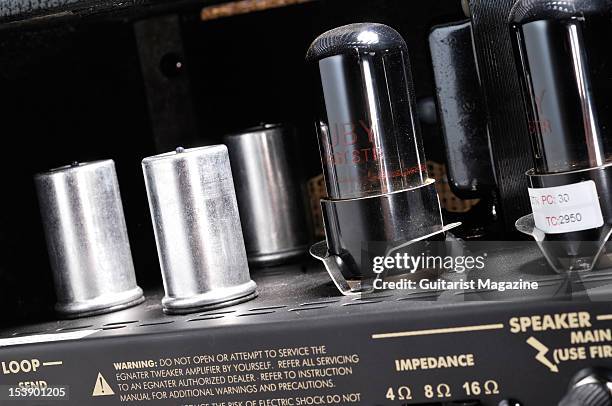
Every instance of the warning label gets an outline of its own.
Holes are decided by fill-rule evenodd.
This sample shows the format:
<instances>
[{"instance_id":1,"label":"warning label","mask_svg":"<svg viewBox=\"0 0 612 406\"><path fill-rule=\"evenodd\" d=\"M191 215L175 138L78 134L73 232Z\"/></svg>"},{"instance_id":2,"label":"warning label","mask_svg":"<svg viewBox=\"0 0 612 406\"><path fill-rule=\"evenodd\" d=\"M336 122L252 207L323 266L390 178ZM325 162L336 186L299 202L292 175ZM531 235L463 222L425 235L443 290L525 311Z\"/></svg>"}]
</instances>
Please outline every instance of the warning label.
<instances>
[{"instance_id":1,"label":"warning label","mask_svg":"<svg viewBox=\"0 0 612 406\"><path fill-rule=\"evenodd\" d=\"M109 396L114 395L114 392L100 372L98 374L95 386L92 393L92 396L96 397L97 396Z\"/></svg>"},{"instance_id":2,"label":"warning label","mask_svg":"<svg viewBox=\"0 0 612 406\"><path fill-rule=\"evenodd\" d=\"M177 400L177 405L186 406L241 405L289 406L299 405L348 404L360 402L361 396L359 392L344 393L337 390L339 379L349 380L359 366L360 360L358 354L329 354L326 345L288 348L280 348L243 352L186 355L177 357L113 362L117 392L122 402L140 402L160 400ZM94 396L98 387L106 393L113 391L104 378L99 373ZM233 397L240 400L232 401Z\"/></svg>"}]
</instances>

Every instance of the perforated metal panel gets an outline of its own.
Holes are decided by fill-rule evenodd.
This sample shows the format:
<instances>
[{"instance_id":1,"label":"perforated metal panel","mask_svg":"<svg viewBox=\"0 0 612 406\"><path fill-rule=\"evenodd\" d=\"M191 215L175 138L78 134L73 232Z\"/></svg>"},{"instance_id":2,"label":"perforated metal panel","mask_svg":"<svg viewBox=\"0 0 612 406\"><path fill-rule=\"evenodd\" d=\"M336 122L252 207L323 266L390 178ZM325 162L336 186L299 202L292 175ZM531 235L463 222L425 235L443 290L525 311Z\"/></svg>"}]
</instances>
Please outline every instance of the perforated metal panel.
<instances>
[{"instance_id":1,"label":"perforated metal panel","mask_svg":"<svg viewBox=\"0 0 612 406\"><path fill-rule=\"evenodd\" d=\"M0 337L9 337L90 329L101 329L93 336L143 334L204 328L211 328L277 322L288 322L342 316L350 317L394 311L409 311L469 303L484 307L495 301L509 301L513 302L563 300L571 299L580 301L605 300L612 291L612 270L597 271L574 278L556 274L548 266L534 244L533 249L526 249L521 252L509 252L501 246L497 252L488 252L488 263L492 264L485 274L472 273L468 275L442 275L446 280L457 280L464 277L469 279L483 277L501 281L514 280L537 281L540 288L536 291L504 291L479 289L463 291L447 292L441 290L385 291L353 297L344 297L339 294L326 273L317 262L309 262L305 264L257 270L253 272L253 278L258 284L259 295L255 300L234 306L189 315L169 316L163 314L160 303L163 295L161 291L147 292L147 301L136 307L110 314L73 320L59 320L33 325L6 329L0 332Z\"/></svg>"}]
</instances>

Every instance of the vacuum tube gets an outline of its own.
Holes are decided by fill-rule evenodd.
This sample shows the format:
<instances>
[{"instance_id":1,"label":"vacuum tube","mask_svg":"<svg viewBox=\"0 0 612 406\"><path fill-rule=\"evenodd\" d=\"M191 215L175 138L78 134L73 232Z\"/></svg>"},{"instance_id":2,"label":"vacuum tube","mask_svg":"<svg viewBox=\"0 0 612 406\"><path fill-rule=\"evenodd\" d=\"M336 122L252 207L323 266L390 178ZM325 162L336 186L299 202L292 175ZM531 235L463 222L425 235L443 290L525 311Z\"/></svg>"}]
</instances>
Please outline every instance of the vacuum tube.
<instances>
[{"instance_id":1,"label":"vacuum tube","mask_svg":"<svg viewBox=\"0 0 612 406\"><path fill-rule=\"evenodd\" d=\"M396 31L382 24L363 23L343 26L324 33L313 42L307 53L307 61L313 66L319 95L319 108L316 120L321 157L328 197L321 201L325 225L327 242L317 244L310 250L313 255L324 261L333 279L342 291L363 289L363 285L342 285L342 281L364 280L371 276L371 256L376 251L373 247L382 244L386 253L394 247L432 235L443 235L444 227L438 198L433 180L429 179L415 111L416 105L406 43Z\"/></svg>"},{"instance_id":2,"label":"vacuum tube","mask_svg":"<svg viewBox=\"0 0 612 406\"><path fill-rule=\"evenodd\" d=\"M318 121L319 140L327 189L330 199L358 198L396 192L421 185L427 180L427 171L415 111L415 104L407 47L400 35L389 27L377 24L355 24L333 30L320 37L312 44L307 56L308 60L317 62L321 85L321 99Z\"/></svg>"},{"instance_id":3,"label":"vacuum tube","mask_svg":"<svg viewBox=\"0 0 612 406\"><path fill-rule=\"evenodd\" d=\"M605 40L612 35L611 7L609 2L601 0L569 0L558 2L543 0L519 0L511 13L510 21L518 70L521 81L535 166L528 174L531 185L529 192L533 210L532 217L520 219L517 225L519 229L535 236L539 241L554 242L543 249L557 270L588 270L592 268L610 235L612 218L612 207L609 202L611 180L609 167L612 151L610 132L612 123L612 58Z\"/></svg>"}]
</instances>

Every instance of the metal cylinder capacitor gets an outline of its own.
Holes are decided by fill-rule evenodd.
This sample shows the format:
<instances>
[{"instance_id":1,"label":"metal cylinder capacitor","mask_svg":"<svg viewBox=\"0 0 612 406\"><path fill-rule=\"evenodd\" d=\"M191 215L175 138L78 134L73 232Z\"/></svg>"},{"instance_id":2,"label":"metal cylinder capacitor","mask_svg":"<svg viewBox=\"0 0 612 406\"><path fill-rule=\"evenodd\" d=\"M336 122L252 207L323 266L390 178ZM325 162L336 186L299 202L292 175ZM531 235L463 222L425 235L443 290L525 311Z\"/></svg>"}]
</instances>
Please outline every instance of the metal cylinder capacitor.
<instances>
[{"instance_id":1,"label":"metal cylinder capacitor","mask_svg":"<svg viewBox=\"0 0 612 406\"><path fill-rule=\"evenodd\" d=\"M76 163L35 175L35 181L54 280L57 299L56 311L67 317L77 317L110 312L132 306L144 300L143 291L137 286L127 231L114 162L110 159L87 163Z\"/></svg>"},{"instance_id":2,"label":"metal cylinder capacitor","mask_svg":"<svg viewBox=\"0 0 612 406\"><path fill-rule=\"evenodd\" d=\"M227 149L222 145L189 149L179 148L174 152L146 158L142 162L150 209L152 217L165 290L165 296L161 302L165 312L178 314L225 306L249 300L256 296L256 285L250 278L247 259Z\"/></svg>"},{"instance_id":3,"label":"metal cylinder capacitor","mask_svg":"<svg viewBox=\"0 0 612 406\"><path fill-rule=\"evenodd\" d=\"M252 265L274 265L307 254L310 240L308 224L306 218L304 187L292 163L294 157L291 150L292 131L281 125L264 124L258 127L224 137L224 144L228 147L236 190L248 258Z\"/></svg>"}]
</instances>

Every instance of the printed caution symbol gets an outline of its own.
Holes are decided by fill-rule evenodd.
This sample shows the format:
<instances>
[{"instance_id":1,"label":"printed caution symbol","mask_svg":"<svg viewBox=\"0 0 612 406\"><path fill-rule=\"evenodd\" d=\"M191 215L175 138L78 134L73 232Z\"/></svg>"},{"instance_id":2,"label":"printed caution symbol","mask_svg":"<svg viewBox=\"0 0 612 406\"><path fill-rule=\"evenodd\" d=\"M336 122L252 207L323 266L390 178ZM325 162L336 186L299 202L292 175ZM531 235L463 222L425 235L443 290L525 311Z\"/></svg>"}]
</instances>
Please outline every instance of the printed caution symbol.
<instances>
[{"instance_id":1,"label":"printed caution symbol","mask_svg":"<svg viewBox=\"0 0 612 406\"><path fill-rule=\"evenodd\" d=\"M538 361L547 367L553 372L558 373L559 369L557 365L554 364L546 358L546 354L549 352L549 348L533 337L530 337L527 341L527 343L538 351L537 355L535 357Z\"/></svg>"},{"instance_id":2,"label":"printed caution symbol","mask_svg":"<svg viewBox=\"0 0 612 406\"><path fill-rule=\"evenodd\" d=\"M94 397L99 396L110 396L115 394L114 392L108 383L102 375L101 373L98 373L95 386L93 390L92 396Z\"/></svg>"}]
</instances>

